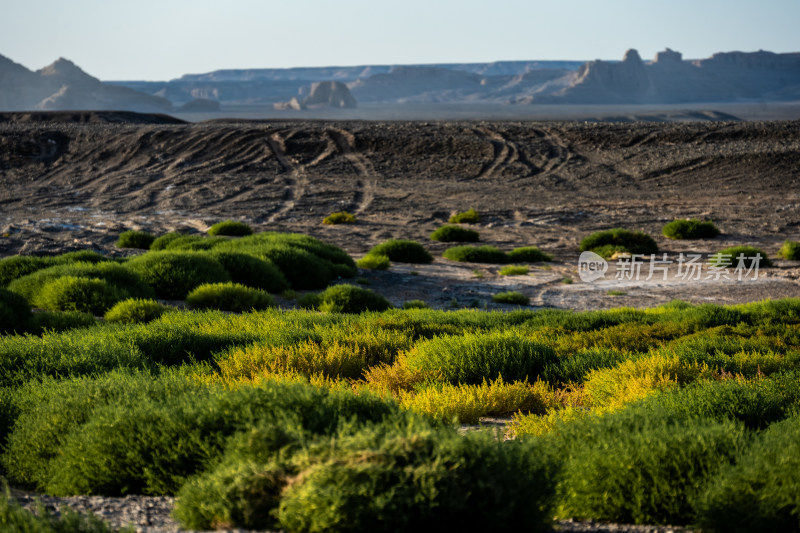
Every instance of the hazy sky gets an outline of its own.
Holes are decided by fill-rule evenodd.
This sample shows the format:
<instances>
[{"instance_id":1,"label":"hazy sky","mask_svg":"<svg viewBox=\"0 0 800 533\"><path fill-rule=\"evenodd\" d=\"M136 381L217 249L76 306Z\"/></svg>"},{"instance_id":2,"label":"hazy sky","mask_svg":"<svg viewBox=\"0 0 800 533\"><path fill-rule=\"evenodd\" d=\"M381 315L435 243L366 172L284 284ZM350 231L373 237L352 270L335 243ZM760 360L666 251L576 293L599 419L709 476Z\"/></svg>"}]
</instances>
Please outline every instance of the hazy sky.
<instances>
[{"instance_id":1,"label":"hazy sky","mask_svg":"<svg viewBox=\"0 0 800 533\"><path fill-rule=\"evenodd\" d=\"M105 80L163 80L225 68L237 68L489 61L531 59L620 59L627 48L637 48L645 60L667 46L684 53L684 58L702 58L718 51L766 49L777 52L800 51L800 0L299 0L0 0L0 54L33 69L39 69L63 55L91 74Z\"/></svg>"}]
</instances>

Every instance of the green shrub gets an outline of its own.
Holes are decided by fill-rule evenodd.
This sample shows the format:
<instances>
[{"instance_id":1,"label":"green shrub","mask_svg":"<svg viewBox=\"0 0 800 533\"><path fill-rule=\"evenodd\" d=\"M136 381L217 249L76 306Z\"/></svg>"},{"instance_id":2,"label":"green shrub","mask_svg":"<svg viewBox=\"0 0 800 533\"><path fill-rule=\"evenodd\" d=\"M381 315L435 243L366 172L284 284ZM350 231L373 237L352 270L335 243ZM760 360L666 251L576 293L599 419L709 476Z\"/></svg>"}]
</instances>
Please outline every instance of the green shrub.
<instances>
[{"instance_id":1,"label":"green shrub","mask_svg":"<svg viewBox=\"0 0 800 533\"><path fill-rule=\"evenodd\" d=\"M215 251L211 254L228 272L233 282L255 288L261 289L274 294L279 294L289 289L290 285L279 268L271 262L246 253L221 251Z\"/></svg>"},{"instance_id":2,"label":"green shrub","mask_svg":"<svg viewBox=\"0 0 800 533\"><path fill-rule=\"evenodd\" d=\"M190 292L186 299L187 304L192 308L199 309L218 309L227 311L240 312L266 309L275 305L272 297L266 291L247 287L242 284L230 283L203 284L197 287Z\"/></svg>"},{"instance_id":3,"label":"green shrub","mask_svg":"<svg viewBox=\"0 0 800 533\"><path fill-rule=\"evenodd\" d=\"M739 264L739 256L743 257L742 261L744 268L750 268L753 264L753 259L760 255L760 259L758 263L759 268L774 266L764 251L758 248L751 246L743 245L730 247L721 250L709 258L709 264L717 266L724 266L728 265L733 268L737 268Z\"/></svg>"},{"instance_id":4,"label":"green shrub","mask_svg":"<svg viewBox=\"0 0 800 533\"><path fill-rule=\"evenodd\" d=\"M720 234L719 229L710 221L702 221L698 219L679 219L671 222L665 225L662 230L663 235L671 239L701 239L714 238Z\"/></svg>"},{"instance_id":5,"label":"green shrub","mask_svg":"<svg viewBox=\"0 0 800 533\"><path fill-rule=\"evenodd\" d=\"M414 300L410 300L403 303L403 309L430 309L430 306L423 300L416 299Z\"/></svg>"},{"instance_id":6,"label":"green shrub","mask_svg":"<svg viewBox=\"0 0 800 533\"><path fill-rule=\"evenodd\" d=\"M526 306L530 304L530 298L517 291L508 291L495 294L492 296L492 300L496 303L518 305L522 305Z\"/></svg>"},{"instance_id":7,"label":"green shrub","mask_svg":"<svg viewBox=\"0 0 800 533\"><path fill-rule=\"evenodd\" d=\"M602 257L606 259L611 259L617 254L630 254L630 251L626 247L619 245L604 245L592 249L591 251Z\"/></svg>"},{"instance_id":8,"label":"green shrub","mask_svg":"<svg viewBox=\"0 0 800 533\"><path fill-rule=\"evenodd\" d=\"M334 272L332 263L304 249L287 245L275 245L263 250L262 256L280 269L289 283L292 289L299 290L308 290L325 288L336 276Z\"/></svg>"},{"instance_id":9,"label":"green shrub","mask_svg":"<svg viewBox=\"0 0 800 533\"><path fill-rule=\"evenodd\" d=\"M454 384L480 384L485 380L494 380L502 377L507 382L525 380L534 381L547 365L555 361L557 356L548 346L530 340L513 331L483 333L465 333L461 335L447 335L419 342L406 353L406 361L410 368L424 372L435 372L440 374L442 380Z\"/></svg>"},{"instance_id":10,"label":"green shrub","mask_svg":"<svg viewBox=\"0 0 800 533\"><path fill-rule=\"evenodd\" d=\"M367 393L356 394L348 390L328 390L308 384L270 381L256 386L244 386L233 389L198 384L195 379L171 372L155 378L145 374L125 374L117 372L107 376L30 385L19 394L20 413L9 441L4 459L11 482L23 482L55 495L80 494L175 494L188 478L210 465L216 464L231 436L270 421L280 425L293 421L312 434L330 434L344 422L353 419L362 424L400 416L398 405Z\"/></svg>"},{"instance_id":11,"label":"green shrub","mask_svg":"<svg viewBox=\"0 0 800 533\"><path fill-rule=\"evenodd\" d=\"M399 262L421 264L431 263L434 259L430 254L420 243L410 240L403 240L393 239L377 245L370 250L369 254L386 256L392 261Z\"/></svg>"},{"instance_id":12,"label":"green shrub","mask_svg":"<svg viewBox=\"0 0 800 533\"><path fill-rule=\"evenodd\" d=\"M580 242L580 251L594 251L597 253L596 249L604 246L612 246L621 247L621 251L625 251L634 254L643 254L647 255L656 253L658 249L656 242L648 235L639 231L635 232L620 228L597 232L586 237Z\"/></svg>"},{"instance_id":13,"label":"green shrub","mask_svg":"<svg viewBox=\"0 0 800 533\"><path fill-rule=\"evenodd\" d=\"M788 260L800 260L800 242L787 240L783 244L781 248L778 253L778 256ZM2 280L0 279L0 285L2 285ZM0 277L3 275L0 273Z\"/></svg>"},{"instance_id":14,"label":"green shrub","mask_svg":"<svg viewBox=\"0 0 800 533\"><path fill-rule=\"evenodd\" d=\"M33 301L34 305L45 309L59 311L74 311L102 315L117 302L128 297L128 293L120 290L104 280L93 278L82 278L70 276L62 276L44 285Z\"/></svg>"},{"instance_id":15,"label":"green shrub","mask_svg":"<svg viewBox=\"0 0 800 533\"><path fill-rule=\"evenodd\" d=\"M356 217L350 213L345 211L340 212L336 212L329 215L323 219L323 224L331 225L344 224L350 224L356 222Z\"/></svg>"},{"instance_id":16,"label":"green shrub","mask_svg":"<svg viewBox=\"0 0 800 533\"><path fill-rule=\"evenodd\" d=\"M165 250L170 243L184 236L180 233L176 232L171 232L158 237L151 243L150 250L153 251L158 251Z\"/></svg>"},{"instance_id":17,"label":"green shrub","mask_svg":"<svg viewBox=\"0 0 800 533\"><path fill-rule=\"evenodd\" d=\"M452 215L449 219L449 223L480 223L480 214L471 207L468 211L462 212Z\"/></svg>"},{"instance_id":18,"label":"green shrub","mask_svg":"<svg viewBox=\"0 0 800 533\"><path fill-rule=\"evenodd\" d=\"M517 265L509 265L509 266L502 268L499 272L500 275L509 276L526 275L529 273L529 269L527 266Z\"/></svg>"},{"instance_id":19,"label":"green shrub","mask_svg":"<svg viewBox=\"0 0 800 533\"><path fill-rule=\"evenodd\" d=\"M4 531L10 533L110 533L114 531L101 519L93 514L84 515L76 512L67 507L63 508L55 515L42 505L37 506L35 512L24 508L13 499L7 487L0 488L0 511L0 528ZM123 528L120 533L131 533L133 528Z\"/></svg>"},{"instance_id":20,"label":"green shrub","mask_svg":"<svg viewBox=\"0 0 800 533\"><path fill-rule=\"evenodd\" d=\"M165 299L184 299L191 290L204 283L218 283L230 281L230 276L221 264L215 258L199 253L162 251L164 252L152 252L133 258L127 262L126 266L138 275L155 290L156 296Z\"/></svg>"},{"instance_id":21,"label":"green shrub","mask_svg":"<svg viewBox=\"0 0 800 533\"><path fill-rule=\"evenodd\" d=\"M248 224L238 221L227 220L216 223L209 228L207 233L212 236L246 236L254 234L252 229Z\"/></svg>"},{"instance_id":22,"label":"green shrub","mask_svg":"<svg viewBox=\"0 0 800 533\"><path fill-rule=\"evenodd\" d=\"M40 335L46 332L56 332L67 331L73 329L84 328L98 324L93 314L76 311L57 312L43 311L32 314L31 326L29 331L34 334Z\"/></svg>"},{"instance_id":23,"label":"green shrub","mask_svg":"<svg viewBox=\"0 0 800 533\"><path fill-rule=\"evenodd\" d=\"M331 286L320 294L320 302L318 309L326 312L349 313L359 313L367 311L383 311L393 307L391 303L382 296L373 291L352 285L344 284Z\"/></svg>"},{"instance_id":24,"label":"green shrub","mask_svg":"<svg viewBox=\"0 0 800 533\"><path fill-rule=\"evenodd\" d=\"M479 233L473 230L456 226L450 226L446 225L440 227L430 235L430 239L433 240L443 242L475 242L479 241Z\"/></svg>"},{"instance_id":25,"label":"green shrub","mask_svg":"<svg viewBox=\"0 0 800 533\"><path fill-rule=\"evenodd\" d=\"M442 255L447 259L460 262L493 263L500 264L510 262L507 254L493 246L486 245L482 246L473 246L466 245L462 246L458 246L447 249Z\"/></svg>"},{"instance_id":26,"label":"green shrub","mask_svg":"<svg viewBox=\"0 0 800 533\"><path fill-rule=\"evenodd\" d=\"M228 241L228 237L218 236L190 235L182 235L171 240L165 245L164 250L177 251L211 251L219 245Z\"/></svg>"},{"instance_id":27,"label":"green shrub","mask_svg":"<svg viewBox=\"0 0 800 533\"><path fill-rule=\"evenodd\" d=\"M551 528L551 500L553 488L550 474L551 464L535 449L519 443L498 443L492 435L485 432L470 432L462 437L452 430L387 429L383 427L364 431L315 448L305 460L297 460L299 472L285 488L276 514L281 527L289 531L351 531L400 532L432 530L497 531L545 531Z\"/></svg>"},{"instance_id":28,"label":"green shrub","mask_svg":"<svg viewBox=\"0 0 800 533\"><path fill-rule=\"evenodd\" d=\"M796 416L771 426L759 436L746 452L739 457L735 465L726 465L708 485L708 490L700 500L698 521L705 531L772 532L796 532L800 526L800 501L797 496L800 492L800 416Z\"/></svg>"},{"instance_id":29,"label":"green shrub","mask_svg":"<svg viewBox=\"0 0 800 533\"><path fill-rule=\"evenodd\" d=\"M370 253L359 259L356 263L359 268L374 270L387 270L391 265L391 261L387 256Z\"/></svg>"},{"instance_id":30,"label":"green shrub","mask_svg":"<svg viewBox=\"0 0 800 533\"><path fill-rule=\"evenodd\" d=\"M31 319L31 311L29 303L24 297L0 287L0 334L6 333L10 334L15 332L22 333L29 327Z\"/></svg>"},{"instance_id":31,"label":"green shrub","mask_svg":"<svg viewBox=\"0 0 800 533\"><path fill-rule=\"evenodd\" d=\"M165 312L167 308L154 300L140 299L131 298L119 302L106 312L104 317L107 322L132 323L147 323L159 317Z\"/></svg>"},{"instance_id":32,"label":"green shrub","mask_svg":"<svg viewBox=\"0 0 800 533\"><path fill-rule=\"evenodd\" d=\"M121 233L115 245L119 248L129 248L149 250L156 237L148 232L131 230Z\"/></svg>"},{"instance_id":33,"label":"green shrub","mask_svg":"<svg viewBox=\"0 0 800 533\"><path fill-rule=\"evenodd\" d=\"M52 266L22 277L14 281L9 285L9 289L22 295L36 305L37 298L45 285L59 278L67 276L103 280L128 296L143 298L151 298L155 296L153 290L140 276L123 265L109 262L92 263L77 262Z\"/></svg>"},{"instance_id":34,"label":"green shrub","mask_svg":"<svg viewBox=\"0 0 800 533\"><path fill-rule=\"evenodd\" d=\"M606 348L606 347L580 350L572 355L562 356L545 367L539 378L555 386L570 383L583 383L591 371L606 368L612 368L630 358L629 354Z\"/></svg>"},{"instance_id":35,"label":"green shrub","mask_svg":"<svg viewBox=\"0 0 800 533\"><path fill-rule=\"evenodd\" d=\"M23 256L18 255L0 259L0 287L4 287L13 281L17 279L47 267L51 264L46 258L35 256Z\"/></svg>"},{"instance_id":36,"label":"green shrub","mask_svg":"<svg viewBox=\"0 0 800 533\"><path fill-rule=\"evenodd\" d=\"M559 486L559 512L561 516L622 523L649 524L687 524L694 520L696 503L704 488L723 465L732 463L746 445L746 434L742 425L728 420L720 421L704 418L682 418L657 410L644 416L639 412L624 410L602 416L583 417L568 423L560 423L548 439L563 460Z\"/></svg>"},{"instance_id":37,"label":"green shrub","mask_svg":"<svg viewBox=\"0 0 800 533\"><path fill-rule=\"evenodd\" d=\"M311 292L304 294L297 298L297 304L301 309L314 310L318 309L322 302L320 294Z\"/></svg>"},{"instance_id":38,"label":"green shrub","mask_svg":"<svg viewBox=\"0 0 800 533\"><path fill-rule=\"evenodd\" d=\"M539 262L548 262L552 261L552 256L543 252L538 248L534 246L528 246L526 247L519 247L514 249L508 253L508 260L512 262L528 262L532 263Z\"/></svg>"},{"instance_id":39,"label":"green shrub","mask_svg":"<svg viewBox=\"0 0 800 533\"><path fill-rule=\"evenodd\" d=\"M97 252L90 250L80 250L78 251L70 252L48 258L51 263L56 265L60 264L81 263L91 263L95 264L109 261L109 258Z\"/></svg>"}]
</instances>

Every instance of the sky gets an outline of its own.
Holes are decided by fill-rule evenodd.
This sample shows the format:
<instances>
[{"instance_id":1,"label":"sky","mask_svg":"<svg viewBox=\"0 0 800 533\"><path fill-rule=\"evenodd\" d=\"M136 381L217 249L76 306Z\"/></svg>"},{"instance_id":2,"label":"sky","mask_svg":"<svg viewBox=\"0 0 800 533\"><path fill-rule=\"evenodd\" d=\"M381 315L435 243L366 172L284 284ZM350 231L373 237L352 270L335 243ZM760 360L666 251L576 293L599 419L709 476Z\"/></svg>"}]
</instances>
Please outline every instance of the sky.
<instances>
[{"instance_id":1,"label":"sky","mask_svg":"<svg viewBox=\"0 0 800 533\"><path fill-rule=\"evenodd\" d=\"M170 80L187 73L203 73L219 69L382 64L487 62L502 60L562 59L569 60L620 59L628 48L636 48L645 60L668 47L683 53L685 59L702 58L723 50L800 52L800 0L455 0L4 0L0 0L0 54L35 71L64 56L92 75L103 80Z\"/></svg>"}]
</instances>

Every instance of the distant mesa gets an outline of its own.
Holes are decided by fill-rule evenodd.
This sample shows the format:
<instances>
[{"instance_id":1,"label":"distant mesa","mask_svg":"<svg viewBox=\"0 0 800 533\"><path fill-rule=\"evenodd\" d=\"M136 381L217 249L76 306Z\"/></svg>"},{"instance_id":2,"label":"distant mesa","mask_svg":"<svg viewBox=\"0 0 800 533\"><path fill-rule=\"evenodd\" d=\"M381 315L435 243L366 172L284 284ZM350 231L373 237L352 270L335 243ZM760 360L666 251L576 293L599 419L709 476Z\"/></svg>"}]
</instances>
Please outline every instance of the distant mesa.
<instances>
[{"instance_id":1,"label":"distant mesa","mask_svg":"<svg viewBox=\"0 0 800 533\"><path fill-rule=\"evenodd\" d=\"M307 96L301 99L294 97L286 102L280 102L273 105L274 109L283 110L299 110L329 108L345 108L349 109L356 108L357 103L346 84L336 81L313 82L306 92L305 87L300 89L301 96L307 92Z\"/></svg>"}]
</instances>

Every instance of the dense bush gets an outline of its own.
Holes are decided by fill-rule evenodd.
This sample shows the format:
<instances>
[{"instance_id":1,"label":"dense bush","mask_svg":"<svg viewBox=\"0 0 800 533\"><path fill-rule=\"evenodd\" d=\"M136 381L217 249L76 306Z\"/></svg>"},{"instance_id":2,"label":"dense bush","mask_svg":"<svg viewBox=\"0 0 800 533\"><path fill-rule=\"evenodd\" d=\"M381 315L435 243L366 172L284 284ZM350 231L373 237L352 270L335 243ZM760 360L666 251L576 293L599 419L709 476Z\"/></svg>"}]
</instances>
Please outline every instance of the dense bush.
<instances>
[{"instance_id":1,"label":"dense bush","mask_svg":"<svg viewBox=\"0 0 800 533\"><path fill-rule=\"evenodd\" d=\"M31 320L31 311L29 303L24 297L0 287L0 334L17 332L22 334L28 327Z\"/></svg>"},{"instance_id":2,"label":"dense bush","mask_svg":"<svg viewBox=\"0 0 800 533\"><path fill-rule=\"evenodd\" d=\"M552 483L548 477L550 465L535 449L519 443L500 444L488 433L472 432L462 436L451 430L420 430L412 427L393 430L382 428L368 429L312 450L306 459L298 461L298 474L283 492L277 514L279 525L289 531L349 531L404 532L437 529L510 531L550 529Z\"/></svg>"},{"instance_id":3,"label":"dense bush","mask_svg":"<svg viewBox=\"0 0 800 533\"><path fill-rule=\"evenodd\" d=\"M443 381L455 384L480 384L485 380L494 380L501 376L505 381L525 380L534 381L548 364L556 360L556 355L550 347L530 340L513 331L507 332L473 333L451 336L441 336L418 343L407 352L406 362L410 368L422 371L439 373Z\"/></svg>"},{"instance_id":4,"label":"dense bush","mask_svg":"<svg viewBox=\"0 0 800 533\"><path fill-rule=\"evenodd\" d=\"M462 212L452 215L449 219L449 223L480 223L480 216L478 212L471 207L468 211Z\"/></svg>"},{"instance_id":5,"label":"dense bush","mask_svg":"<svg viewBox=\"0 0 800 533\"><path fill-rule=\"evenodd\" d=\"M259 289L275 294L282 293L291 287L280 269L271 262L246 253L221 251L215 251L211 254L228 272L233 282Z\"/></svg>"},{"instance_id":6,"label":"dense bush","mask_svg":"<svg viewBox=\"0 0 800 533\"><path fill-rule=\"evenodd\" d=\"M735 465L727 465L708 485L708 490L700 500L698 520L704 531L777 532L796 532L800 526L800 446L800 416L796 416L771 426L759 436L746 452L739 457Z\"/></svg>"},{"instance_id":7,"label":"dense bush","mask_svg":"<svg viewBox=\"0 0 800 533\"><path fill-rule=\"evenodd\" d=\"M679 219L671 222L665 225L662 230L663 235L671 239L701 239L714 238L720 234L719 229L710 221L702 221L698 219Z\"/></svg>"},{"instance_id":8,"label":"dense bush","mask_svg":"<svg viewBox=\"0 0 800 533\"><path fill-rule=\"evenodd\" d=\"M176 238L172 239L164 246L163 250L180 251L208 251L229 240L227 237L219 236L187 235L181 235Z\"/></svg>"},{"instance_id":9,"label":"dense bush","mask_svg":"<svg viewBox=\"0 0 800 533\"><path fill-rule=\"evenodd\" d=\"M779 256L785 259L792 260L800 260L800 242L787 240L783 244L781 248L778 253ZM0 278L0 285L2 284L2 280Z\"/></svg>"},{"instance_id":10,"label":"dense bush","mask_svg":"<svg viewBox=\"0 0 800 533\"><path fill-rule=\"evenodd\" d=\"M345 211L340 212L336 212L329 215L323 219L323 224L331 225L344 224L350 224L356 222L356 217L350 213Z\"/></svg>"},{"instance_id":11,"label":"dense bush","mask_svg":"<svg viewBox=\"0 0 800 533\"><path fill-rule=\"evenodd\" d=\"M534 246L529 246L525 247L519 247L508 252L508 260L512 262L528 262L532 263L537 262L548 262L552 261L552 256L543 252L538 248Z\"/></svg>"},{"instance_id":12,"label":"dense bush","mask_svg":"<svg viewBox=\"0 0 800 533\"><path fill-rule=\"evenodd\" d=\"M216 223L209 228L207 233L212 236L246 236L254 234L252 229L248 224L238 221L227 220Z\"/></svg>"},{"instance_id":13,"label":"dense bush","mask_svg":"<svg viewBox=\"0 0 800 533\"><path fill-rule=\"evenodd\" d=\"M156 237L148 232L131 230L121 233L115 245L119 248L129 248L149 250Z\"/></svg>"},{"instance_id":14,"label":"dense bush","mask_svg":"<svg viewBox=\"0 0 800 533\"><path fill-rule=\"evenodd\" d=\"M530 304L530 298L517 291L508 291L495 294L492 297L493 302L503 304L522 305L526 306Z\"/></svg>"},{"instance_id":15,"label":"dense bush","mask_svg":"<svg viewBox=\"0 0 800 533\"><path fill-rule=\"evenodd\" d=\"M6 286L13 281L50 265L49 261L45 258L36 256L24 256L17 255L0 259L0 287Z\"/></svg>"},{"instance_id":16,"label":"dense bush","mask_svg":"<svg viewBox=\"0 0 800 533\"><path fill-rule=\"evenodd\" d=\"M93 263L77 262L52 266L22 277L12 282L7 288L24 296L35 305L38 305L37 298L45 285L59 278L67 276L103 280L127 296L142 298L151 298L155 296L153 290L138 274L119 264L109 262Z\"/></svg>"},{"instance_id":17,"label":"dense bush","mask_svg":"<svg viewBox=\"0 0 800 533\"><path fill-rule=\"evenodd\" d=\"M337 276L333 271L331 263L304 249L287 245L275 245L263 250L263 257L276 265L284 275L292 289L299 290L320 289L325 287Z\"/></svg>"},{"instance_id":18,"label":"dense bush","mask_svg":"<svg viewBox=\"0 0 800 533\"><path fill-rule=\"evenodd\" d=\"M31 325L29 329L29 333L40 335L46 332L60 332L75 329L84 328L98 324L93 314L74 311L59 312L41 311L32 315Z\"/></svg>"},{"instance_id":19,"label":"dense bush","mask_svg":"<svg viewBox=\"0 0 800 533\"><path fill-rule=\"evenodd\" d=\"M500 275L509 276L527 275L529 272L529 267L521 265L510 265L502 268L499 272Z\"/></svg>"},{"instance_id":20,"label":"dense bush","mask_svg":"<svg viewBox=\"0 0 800 533\"><path fill-rule=\"evenodd\" d=\"M177 373L169 373L157 378L144 374L113 373L96 379L82 379L31 385L19 393L20 415L10 436L4 462L11 481L28 484L52 494L175 494L187 478L218 459L231 436L270 421L287 424L291 419L313 434L331 433L343 422L355 417L360 424L400 415L396 404L365 393L356 395L346 390L332 391L301 383L266 382L261 385L231 389L202 385Z\"/></svg>"},{"instance_id":21,"label":"dense bush","mask_svg":"<svg viewBox=\"0 0 800 533\"><path fill-rule=\"evenodd\" d=\"M387 256L391 261L408 263L425 264L433 262L433 258L427 250L419 243L415 241L393 239L375 246L368 252L370 254Z\"/></svg>"},{"instance_id":22,"label":"dense bush","mask_svg":"<svg viewBox=\"0 0 800 533\"><path fill-rule=\"evenodd\" d=\"M493 246L486 245L482 246L475 246L466 245L462 246L458 246L447 249L442 255L446 258L454 261L463 262L490 263L497 263L501 264L509 262L507 254Z\"/></svg>"},{"instance_id":23,"label":"dense bush","mask_svg":"<svg viewBox=\"0 0 800 533\"><path fill-rule=\"evenodd\" d=\"M625 251L634 254L655 254L658 250L657 245L653 238L643 232L637 231L635 232L620 228L612 229L594 233L584 238L580 244L580 251L594 251L598 254L597 249L601 247L608 246L619 247L619 251ZM601 253L600 255L607 256Z\"/></svg>"},{"instance_id":24,"label":"dense bush","mask_svg":"<svg viewBox=\"0 0 800 533\"><path fill-rule=\"evenodd\" d=\"M383 311L394 307L387 299L371 290L347 284L331 286L320 294L320 303L317 309L327 312L350 313L358 313L368 311Z\"/></svg>"},{"instance_id":25,"label":"dense bush","mask_svg":"<svg viewBox=\"0 0 800 533\"><path fill-rule=\"evenodd\" d=\"M430 306L423 300L416 299L414 300L410 300L403 303L403 309L430 309Z\"/></svg>"},{"instance_id":26,"label":"dense bush","mask_svg":"<svg viewBox=\"0 0 800 533\"><path fill-rule=\"evenodd\" d=\"M737 268L739 264L739 256L743 257L742 261L744 268L750 268L753 264L753 259L760 255L758 264L759 268L770 267L774 266L764 251L758 248L751 246L743 245L730 247L721 250L712 256L709 260L710 265L723 266L727 265L733 268Z\"/></svg>"},{"instance_id":27,"label":"dense bush","mask_svg":"<svg viewBox=\"0 0 800 533\"><path fill-rule=\"evenodd\" d=\"M359 268L374 270L387 270L391 265L391 261L387 256L370 253L359 259L356 263Z\"/></svg>"},{"instance_id":28,"label":"dense bush","mask_svg":"<svg viewBox=\"0 0 800 533\"><path fill-rule=\"evenodd\" d=\"M644 524L688 524L695 517L695 505L704 488L724 464L731 464L746 446L746 434L742 425L728 420L720 421L704 418L684 418L660 411L653 411L644 416L641 412L624 410L612 414L579 418L570 423L562 423L548 438L556 453L564 457L559 486L559 512L562 516L614 522Z\"/></svg>"},{"instance_id":29,"label":"dense bush","mask_svg":"<svg viewBox=\"0 0 800 533\"><path fill-rule=\"evenodd\" d=\"M201 309L218 309L227 311L240 312L255 310L262 310L274 306L274 300L267 292L242 285L228 282L229 283L203 284L192 290L185 299L190 308Z\"/></svg>"},{"instance_id":30,"label":"dense bush","mask_svg":"<svg viewBox=\"0 0 800 533\"><path fill-rule=\"evenodd\" d=\"M82 278L71 276L64 276L53 280L43 286L32 302L36 305L44 309L59 311L74 311L102 315L116 303L128 297L128 293L117 288L104 280L95 278Z\"/></svg>"},{"instance_id":31,"label":"dense bush","mask_svg":"<svg viewBox=\"0 0 800 533\"><path fill-rule=\"evenodd\" d=\"M172 232L165 234L158 237L151 243L150 250L153 251L158 251L165 250L170 243L182 237L183 235L177 232Z\"/></svg>"},{"instance_id":32,"label":"dense bush","mask_svg":"<svg viewBox=\"0 0 800 533\"><path fill-rule=\"evenodd\" d=\"M140 299L131 298L119 302L106 312L104 317L107 322L132 323L147 323L159 317L165 312L167 308L154 300Z\"/></svg>"},{"instance_id":33,"label":"dense bush","mask_svg":"<svg viewBox=\"0 0 800 533\"><path fill-rule=\"evenodd\" d=\"M230 276L221 264L214 258L200 253L163 251L165 252L151 252L134 258L128 261L126 266L138 275L154 289L157 296L164 299L184 299L191 290L204 283L218 283L230 281Z\"/></svg>"},{"instance_id":34,"label":"dense bush","mask_svg":"<svg viewBox=\"0 0 800 533\"><path fill-rule=\"evenodd\" d=\"M429 239L442 242L475 242L479 241L479 233L476 231L458 226L446 225L440 227L431 234Z\"/></svg>"}]
</instances>

